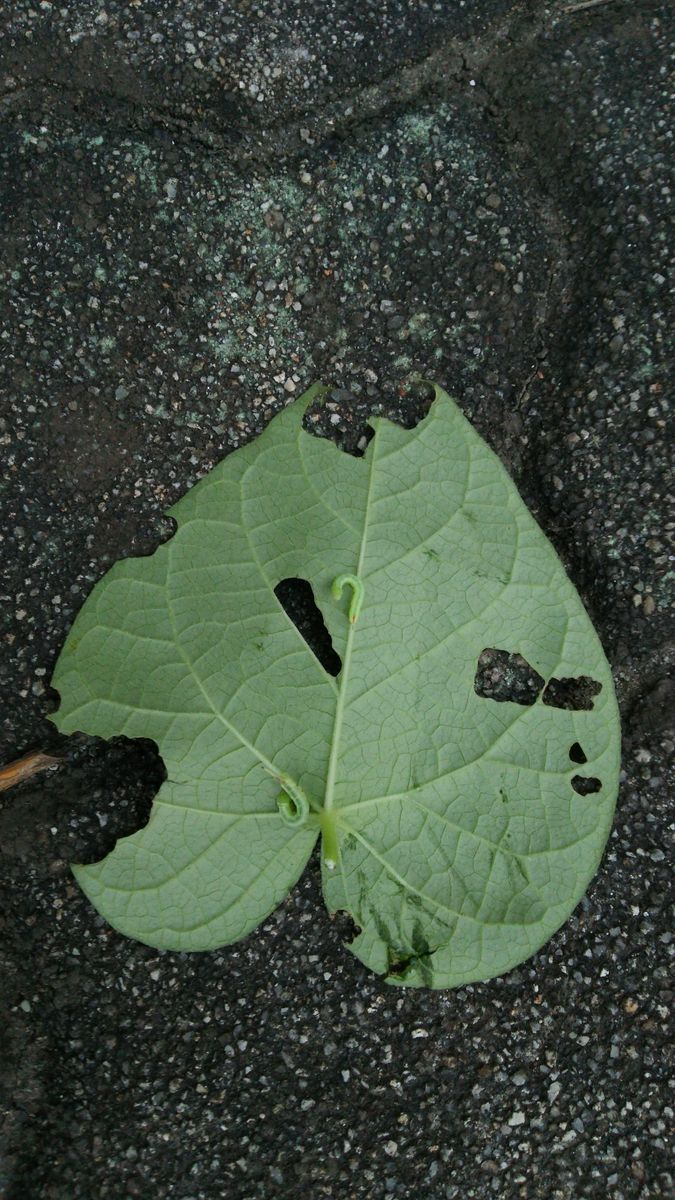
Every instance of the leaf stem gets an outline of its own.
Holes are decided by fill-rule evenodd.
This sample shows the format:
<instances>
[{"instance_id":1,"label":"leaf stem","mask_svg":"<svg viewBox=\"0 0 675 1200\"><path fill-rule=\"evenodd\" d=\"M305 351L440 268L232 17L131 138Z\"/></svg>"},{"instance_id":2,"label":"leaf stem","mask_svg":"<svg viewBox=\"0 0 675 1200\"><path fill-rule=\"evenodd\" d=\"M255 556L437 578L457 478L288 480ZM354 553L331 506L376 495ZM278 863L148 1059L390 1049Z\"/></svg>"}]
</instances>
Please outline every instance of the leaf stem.
<instances>
[{"instance_id":1,"label":"leaf stem","mask_svg":"<svg viewBox=\"0 0 675 1200\"><path fill-rule=\"evenodd\" d=\"M322 836L322 857L324 864L329 871L334 870L340 861L340 852L337 823L334 813L328 813L324 810L320 817L320 824Z\"/></svg>"},{"instance_id":2,"label":"leaf stem","mask_svg":"<svg viewBox=\"0 0 675 1200\"><path fill-rule=\"evenodd\" d=\"M330 811L333 806L334 789L345 705L348 680L354 639L355 625L350 622L348 630L344 659L340 679L340 685L337 700L333 733L326 782L324 805L324 811Z\"/></svg>"}]
</instances>

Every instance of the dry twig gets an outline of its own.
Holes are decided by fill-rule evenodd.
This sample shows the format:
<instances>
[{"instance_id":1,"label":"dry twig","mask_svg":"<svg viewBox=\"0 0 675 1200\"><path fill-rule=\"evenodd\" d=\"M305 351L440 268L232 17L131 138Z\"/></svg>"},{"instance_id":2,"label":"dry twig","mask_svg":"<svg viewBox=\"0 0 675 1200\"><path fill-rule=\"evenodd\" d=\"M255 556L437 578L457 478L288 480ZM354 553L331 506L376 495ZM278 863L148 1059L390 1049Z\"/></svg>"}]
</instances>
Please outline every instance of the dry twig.
<instances>
[{"instance_id":1,"label":"dry twig","mask_svg":"<svg viewBox=\"0 0 675 1200\"><path fill-rule=\"evenodd\" d=\"M57 767L61 760L50 755L40 752L33 752L0 768L0 792L8 789L29 779L37 773Z\"/></svg>"},{"instance_id":2,"label":"dry twig","mask_svg":"<svg viewBox=\"0 0 675 1200\"><path fill-rule=\"evenodd\" d=\"M569 5L561 10L563 15L567 15L586 10L602 6L615 1L613 0L582 0L580 2Z\"/></svg>"}]
</instances>

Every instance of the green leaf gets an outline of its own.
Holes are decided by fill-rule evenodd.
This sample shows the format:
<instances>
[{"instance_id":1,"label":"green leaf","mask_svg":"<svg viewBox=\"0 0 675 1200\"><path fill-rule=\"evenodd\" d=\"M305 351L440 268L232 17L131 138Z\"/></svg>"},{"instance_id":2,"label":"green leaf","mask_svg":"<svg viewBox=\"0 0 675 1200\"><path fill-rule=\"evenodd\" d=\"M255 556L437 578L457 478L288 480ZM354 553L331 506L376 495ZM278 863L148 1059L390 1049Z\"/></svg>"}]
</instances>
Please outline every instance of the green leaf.
<instances>
[{"instance_id":1,"label":"green leaf","mask_svg":"<svg viewBox=\"0 0 675 1200\"><path fill-rule=\"evenodd\" d=\"M380 418L364 458L354 458L302 429L304 411L320 389L314 388L275 418L255 442L229 456L170 510L178 530L152 557L119 561L93 591L64 646L53 680L62 704L54 718L60 730L155 739L168 771L146 828L120 842L102 863L74 868L82 888L113 927L155 947L208 950L244 937L280 902L299 877L321 833L324 896L329 909L349 912L360 931L350 947L364 963L396 984L450 987L502 973L530 955L551 936L577 904L596 868L610 828L618 781L619 727L610 671L592 625L556 554L526 509L499 461L439 387L429 415L411 432ZM276 597L276 584L292 577L309 581L342 665L337 679L327 674ZM514 679L530 668L530 696L519 695Z\"/></svg>"}]
</instances>

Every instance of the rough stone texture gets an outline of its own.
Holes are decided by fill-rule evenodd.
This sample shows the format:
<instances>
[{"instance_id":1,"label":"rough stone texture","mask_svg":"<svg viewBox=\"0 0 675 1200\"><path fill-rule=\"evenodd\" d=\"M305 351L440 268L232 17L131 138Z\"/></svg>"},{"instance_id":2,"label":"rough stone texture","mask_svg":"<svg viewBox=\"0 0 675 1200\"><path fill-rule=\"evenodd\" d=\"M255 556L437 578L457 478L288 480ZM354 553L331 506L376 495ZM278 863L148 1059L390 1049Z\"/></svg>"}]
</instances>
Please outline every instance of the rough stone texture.
<instances>
[{"instance_id":1,"label":"rough stone texture","mask_svg":"<svg viewBox=\"0 0 675 1200\"><path fill-rule=\"evenodd\" d=\"M14 0L3 22L9 42L4 60L14 88L31 86L82 93L99 103L104 89L106 102L118 100L152 110L152 118L193 120L210 136L239 125L238 138L251 129L266 129L306 113L311 123L327 105L337 102L341 108L363 105L363 89L400 75L401 66L420 65L437 49L447 67L449 45L461 52L468 38L491 31L498 37L503 19L515 8L536 9L536 4L518 6L514 0L453 0L452 4L423 0L337 0L329 6L298 0L231 0L227 5L205 0L166 4L163 0L116 0L105 5L96 0L72 0L59 4Z\"/></svg>"},{"instance_id":2,"label":"rough stone texture","mask_svg":"<svg viewBox=\"0 0 675 1200\"><path fill-rule=\"evenodd\" d=\"M0 15L2 269L0 382L3 762L35 747L62 755L62 768L1 795L4 1073L6 1111L0 1191L6 1200L335 1196L579 1200L662 1197L668 1193L668 915L669 602L665 351L671 118L666 108L666 6L619 1L576 12L538 3L273 3L18 3ZM67 864L97 859L144 820L163 772L150 745L59 739L48 721L47 680L69 625L92 585L118 556L146 552L170 532L162 511L229 449L249 439L287 399L319 376L336 388L314 425L354 450L374 409L411 423L426 401L410 384L421 373L450 389L503 458L586 598L614 667L625 720L625 777L614 831L600 873L573 918L535 958L504 978L446 994L388 990L353 961L321 905L316 866L256 936L224 952L194 957L156 953L109 931L74 885Z\"/></svg>"}]
</instances>

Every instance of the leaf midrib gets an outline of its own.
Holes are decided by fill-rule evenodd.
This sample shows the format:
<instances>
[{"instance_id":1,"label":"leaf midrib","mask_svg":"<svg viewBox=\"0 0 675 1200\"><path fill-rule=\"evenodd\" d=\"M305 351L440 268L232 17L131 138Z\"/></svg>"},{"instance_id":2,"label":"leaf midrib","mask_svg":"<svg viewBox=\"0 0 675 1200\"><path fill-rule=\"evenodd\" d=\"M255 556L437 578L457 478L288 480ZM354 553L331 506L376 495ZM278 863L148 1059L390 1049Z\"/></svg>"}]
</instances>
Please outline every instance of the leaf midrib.
<instances>
[{"instance_id":1,"label":"leaf midrib","mask_svg":"<svg viewBox=\"0 0 675 1200\"><path fill-rule=\"evenodd\" d=\"M330 811L333 807L336 777L349 677L356 624L349 621L344 658L339 680L339 686L330 748L323 807L325 811ZM357 565L355 572L357 579L362 579L366 553L373 485L375 473L376 451L379 439L377 432L370 445L372 451L365 505L363 527Z\"/></svg>"}]
</instances>

